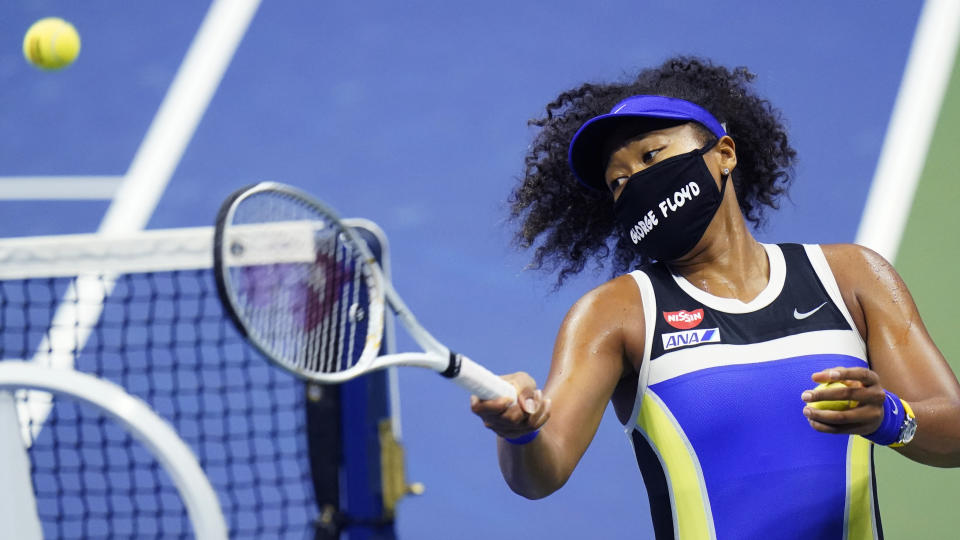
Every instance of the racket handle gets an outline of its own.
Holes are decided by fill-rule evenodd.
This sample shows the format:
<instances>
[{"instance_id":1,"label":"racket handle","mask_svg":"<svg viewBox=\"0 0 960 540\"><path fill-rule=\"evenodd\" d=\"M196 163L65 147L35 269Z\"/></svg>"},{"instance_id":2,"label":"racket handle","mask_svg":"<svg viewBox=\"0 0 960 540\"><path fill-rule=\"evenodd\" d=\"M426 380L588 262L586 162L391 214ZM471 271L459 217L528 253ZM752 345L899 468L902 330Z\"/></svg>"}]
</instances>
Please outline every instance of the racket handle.
<instances>
[{"instance_id":1,"label":"racket handle","mask_svg":"<svg viewBox=\"0 0 960 540\"><path fill-rule=\"evenodd\" d=\"M453 381L473 394L477 395L482 401L506 396L511 398L515 403L517 395L515 387L511 384L493 373L481 365L462 355L458 355L460 360L459 373L453 377Z\"/></svg>"}]
</instances>

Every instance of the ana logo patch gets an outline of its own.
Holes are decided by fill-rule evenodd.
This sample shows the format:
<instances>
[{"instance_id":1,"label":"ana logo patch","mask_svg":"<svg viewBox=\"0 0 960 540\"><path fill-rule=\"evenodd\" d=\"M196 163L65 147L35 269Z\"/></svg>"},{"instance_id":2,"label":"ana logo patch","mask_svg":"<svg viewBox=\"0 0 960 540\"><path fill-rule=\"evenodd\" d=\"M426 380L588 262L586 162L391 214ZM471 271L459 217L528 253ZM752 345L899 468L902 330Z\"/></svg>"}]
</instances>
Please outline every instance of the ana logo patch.
<instances>
[{"instance_id":1,"label":"ana logo patch","mask_svg":"<svg viewBox=\"0 0 960 540\"><path fill-rule=\"evenodd\" d=\"M661 335L663 342L663 347L665 351L681 347L711 342L721 342L719 328L706 329L692 330Z\"/></svg>"},{"instance_id":2,"label":"ana logo patch","mask_svg":"<svg viewBox=\"0 0 960 540\"><path fill-rule=\"evenodd\" d=\"M691 311L682 310L673 312L663 312L663 316L667 323L677 329L686 330L694 328L702 322L704 317L703 309L698 309Z\"/></svg>"}]
</instances>

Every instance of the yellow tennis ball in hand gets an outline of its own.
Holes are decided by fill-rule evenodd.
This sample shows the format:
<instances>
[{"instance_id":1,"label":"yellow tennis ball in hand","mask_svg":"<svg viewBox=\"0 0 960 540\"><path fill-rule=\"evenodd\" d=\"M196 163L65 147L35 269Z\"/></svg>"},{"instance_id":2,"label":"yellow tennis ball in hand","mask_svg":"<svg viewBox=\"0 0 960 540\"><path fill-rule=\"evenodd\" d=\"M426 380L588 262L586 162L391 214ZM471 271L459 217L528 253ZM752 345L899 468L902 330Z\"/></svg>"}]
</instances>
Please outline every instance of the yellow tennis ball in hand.
<instances>
[{"instance_id":1,"label":"yellow tennis ball in hand","mask_svg":"<svg viewBox=\"0 0 960 540\"><path fill-rule=\"evenodd\" d=\"M73 25L62 19L54 17L49 17L37 21L30 27L25 35L23 45L23 51L27 60L36 67L48 70L56 70L70 65L78 56L80 49L80 37Z\"/></svg>"},{"instance_id":2,"label":"yellow tennis ball in hand","mask_svg":"<svg viewBox=\"0 0 960 540\"><path fill-rule=\"evenodd\" d=\"M830 400L826 401L820 401L810 402L809 405L814 408L822 410L830 410L839 411L851 409L857 406L858 402L854 400ZM828 383L821 383L813 390L818 390L826 388L845 387L847 386L841 382L832 382Z\"/></svg>"}]
</instances>

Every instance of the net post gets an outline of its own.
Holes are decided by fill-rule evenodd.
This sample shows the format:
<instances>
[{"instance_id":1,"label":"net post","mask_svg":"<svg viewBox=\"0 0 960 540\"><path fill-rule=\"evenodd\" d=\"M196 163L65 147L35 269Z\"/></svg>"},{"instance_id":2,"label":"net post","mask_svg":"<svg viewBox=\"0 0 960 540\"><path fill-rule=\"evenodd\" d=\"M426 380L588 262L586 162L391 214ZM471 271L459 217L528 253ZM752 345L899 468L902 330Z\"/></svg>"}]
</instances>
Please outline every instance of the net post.
<instances>
[{"instance_id":1,"label":"net post","mask_svg":"<svg viewBox=\"0 0 960 540\"><path fill-rule=\"evenodd\" d=\"M340 387L335 385L323 385L307 382L306 387L306 424L311 474L316 502L319 513L314 522L314 540L340 540L342 528L340 490L340 470L343 460L341 448L341 404Z\"/></svg>"},{"instance_id":2,"label":"net post","mask_svg":"<svg viewBox=\"0 0 960 540\"><path fill-rule=\"evenodd\" d=\"M405 479L402 447L399 442L400 434L395 378L390 371L377 371L336 386L324 386L319 393L308 384L307 412L310 441L311 465L317 495L319 515L315 528L315 540L327 540L345 538L349 540L396 540L395 515L397 501L409 492ZM366 220L345 220L369 246L388 278L389 259L384 234L375 224ZM392 353L392 329L388 315L380 354ZM327 415L327 420L320 420L321 415Z\"/></svg>"}]
</instances>

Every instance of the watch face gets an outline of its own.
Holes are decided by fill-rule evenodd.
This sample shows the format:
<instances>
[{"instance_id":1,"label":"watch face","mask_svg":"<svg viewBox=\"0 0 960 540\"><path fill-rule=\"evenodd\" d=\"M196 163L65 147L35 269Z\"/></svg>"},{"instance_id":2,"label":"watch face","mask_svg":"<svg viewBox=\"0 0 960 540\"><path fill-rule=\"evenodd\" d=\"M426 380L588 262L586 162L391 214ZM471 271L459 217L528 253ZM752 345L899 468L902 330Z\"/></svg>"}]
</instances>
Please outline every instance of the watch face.
<instances>
[{"instance_id":1,"label":"watch face","mask_svg":"<svg viewBox=\"0 0 960 540\"><path fill-rule=\"evenodd\" d=\"M914 437L917 427L917 423L915 419L908 417L905 421L899 438L901 443L905 444L911 441Z\"/></svg>"}]
</instances>

